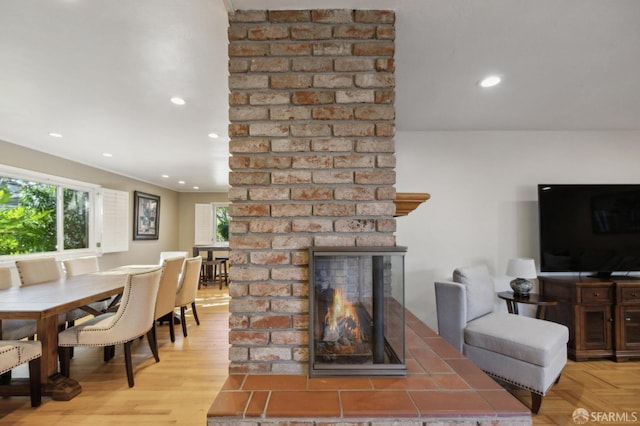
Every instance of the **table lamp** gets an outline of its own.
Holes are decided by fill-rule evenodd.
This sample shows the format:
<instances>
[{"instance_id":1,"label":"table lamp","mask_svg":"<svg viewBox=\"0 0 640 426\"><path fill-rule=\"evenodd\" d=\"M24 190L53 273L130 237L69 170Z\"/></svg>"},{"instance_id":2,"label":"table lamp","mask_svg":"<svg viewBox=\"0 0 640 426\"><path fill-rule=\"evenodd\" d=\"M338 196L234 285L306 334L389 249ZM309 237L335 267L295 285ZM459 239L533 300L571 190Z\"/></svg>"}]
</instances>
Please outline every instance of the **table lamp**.
<instances>
[{"instance_id":1,"label":"table lamp","mask_svg":"<svg viewBox=\"0 0 640 426\"><path fill-rule=\"evenodd\" d=\"M506 276L515 277L515 279L510 282L510 285L516 295L524 297L528 297L533 285L529 279L533 279L537 277L537 274L534 259L526 258L512 258L514 259L509 259L506 272Z\"/></svg>"}]
</instances>

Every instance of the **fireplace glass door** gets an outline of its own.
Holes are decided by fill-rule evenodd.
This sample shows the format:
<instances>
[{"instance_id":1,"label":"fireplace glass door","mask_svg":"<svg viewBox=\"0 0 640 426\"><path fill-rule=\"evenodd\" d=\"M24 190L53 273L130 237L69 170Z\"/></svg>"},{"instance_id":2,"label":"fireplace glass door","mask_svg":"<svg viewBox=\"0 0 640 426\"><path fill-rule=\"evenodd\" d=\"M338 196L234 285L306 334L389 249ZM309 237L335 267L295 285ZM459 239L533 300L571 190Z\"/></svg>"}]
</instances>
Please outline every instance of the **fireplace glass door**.
<instances>
[{"instance_id":1,"label":"fireplace glass door","mask_svg":"<svg viewBox=\"0 0 640 426\"><path fill-rule=\"evenodd\" d=\"M357 375L406 376L405 353L404 272L404 247L311 247L310 255L310 376L352 376Z\"/></svg>"}]
</instances>

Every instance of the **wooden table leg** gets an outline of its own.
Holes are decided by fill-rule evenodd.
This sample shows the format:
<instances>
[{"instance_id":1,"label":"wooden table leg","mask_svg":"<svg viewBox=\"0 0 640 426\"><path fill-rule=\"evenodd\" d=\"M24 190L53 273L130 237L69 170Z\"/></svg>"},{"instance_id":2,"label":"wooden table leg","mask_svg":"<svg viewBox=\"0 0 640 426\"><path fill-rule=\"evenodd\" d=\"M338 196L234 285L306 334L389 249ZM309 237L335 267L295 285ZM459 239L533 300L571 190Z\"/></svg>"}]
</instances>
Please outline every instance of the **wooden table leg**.
<instances>
[{"instance_id":1,"label":"wooden table leg","mask_svg":"<svg viewBox=\"0 0 640 426\"><path fill-rule=\"evenodd\" d=\"M55 400L70 400L81 392L81 387L79 383L71 378L67 378L61 375L58 370L58 358L57 354L58 338L58 315L53 315L48 317L39 319L37 323L37 336L42 345L41 370L41 377L42 391L43 395L51 396Z\"/></svg>"},{"instance_id":2,"label":"wooden table leg","mask_svg":"<svg viewBox=\"0 0 640 426\"><path fill-rule=\"evenodd\" d=\"M505 300L507 306L508 312L508 313L513 314L518 314L518 306L516 302L509 300Z\"/></svg>"}]
</instances>

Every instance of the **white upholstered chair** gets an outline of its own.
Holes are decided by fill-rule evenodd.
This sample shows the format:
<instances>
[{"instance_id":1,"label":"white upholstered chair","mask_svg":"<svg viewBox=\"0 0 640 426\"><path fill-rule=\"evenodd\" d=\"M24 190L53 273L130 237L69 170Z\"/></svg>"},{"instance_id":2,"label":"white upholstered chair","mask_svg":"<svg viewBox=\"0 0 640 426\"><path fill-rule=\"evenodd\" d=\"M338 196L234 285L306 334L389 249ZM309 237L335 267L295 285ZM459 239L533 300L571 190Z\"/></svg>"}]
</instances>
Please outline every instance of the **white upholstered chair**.
<instances>
[{"instance_id":1,"label":"white upholstered chair","mask_svg":"<svg viewBox=\"0 0 640 426\"><path fill-rule=\"evenodd\" d=\"M72 258L64 260L63 263L67 277L72 277L94 273L99 271L99 265L97 256L86 256L84 257ZM85 307L75 309L66 313L66 319L68 326L72 326L75 324L75 320L91 315L99 315L107 310L112 299L108 297L108 299L90 303Z\"/></svg>"},{"instance_id":2,"label":"white upholstered chair","mask_svg":"<svg viewBox=\"0 0 640 426\"><path fill-rule=\"evenodd\" d=\"M178 257L187 258L189 252L185 251L163 251L161 252L160 253L160 264L162 264L165 259L168 259Z\"/></svg>"},{"instance_id":3,"label":"white upholstered chair","mask_svg":"<svg viewBox=\"0 0 640 426\"><path fill-rule=\"evenodd\" d=\"M486 265L480 265L455 269L452 281L435 282L435 288L439 334L472 362L492 377L515 385L530 391L532 398L532 412L537 414L542 401L542 397L559 378L567 360L568 330L565 326L548 321L517 315L494 311L496 297L493 280Z\"/></svg>"},{"instance_id":4,"label":"white upholstered chair","mask_svg":"<svg viewBox=\"0 0 640 426\"><path fill-rule=\"evenodd\" d=\"M0 333L0 339L7 340L19 340L29 337L32 341L35 334L36 334L37 324L35 320L11 319L4 319L2 322L2 327ZM2 296L1 292L10 288L12 285L11 271L9 267L0 267L0 298Z\"/></svg>"},{"instance_id":5,"label":"white upholstered chair","mask_svg":"<svg viewBox=\"0 0 640 426\"><path fill-rule=\"evenodd\" d=\"M169 324L171 342L175 342L175 334L173 313L175 308L176 294L185 258L183 257L176 257L163 260L163 271L155 307L155 321L163 321L167 320ZM156 337L156 326L154 321L152 332Z\"/></svg>"},{"instance_id":6,"label":"white upholstered chair","mask_svg":"<svg viewBox=\"0 0 640 426\"><path fill-rule=\"evenodd\" d=\"M29 392L31 400L31 406L34 407L41 405L41 374L40 369L42 350L40 341L16 341L2 340L0 343L0 373L3 377L2 384L2 395L11 395L13 386L10 382L11 375L5 375L15 368L27 362L29 363ZM16 392L15 395L22 395L22 392Z\"/></svg>"},{"instance_id":7,"label":"white upholstered chair","mask_svg":"<svg viewBox=\"0 0 640 426\"><path fill-rule=\"evenodd\" d=\"M97 256L83 256L85 257L72 258L64 260L63 263L67 276L74 276L87 274L97 272L99 271L99 265Z\"/></svg>"},{"instance_id":8,"label":"white upholstered chair","mask_svg":"<svg viewBox=\"0 0 640 426\"><path fill-rule=\"evenodd\" d=\"M4 319L0 321L2 325L0 329L0 340L17 341L26 338L30 340L34 340L37 329L37 323L35 320L21 319ZM7 267L0 267L0 297L2 297L2 291L6 290L12 287L11 269ZM5 370L0 373L0 383L11 383L12 367Z\"/></svg>"},{"instance_id":9,"label":"white upholstered chair","mask_svg":"<svg viewBox=\"0 0 640 426\"><path fill-rule=\"evenodd\" d=\"M26 286L35 285L51 281L62 279L62 270L58 261L53 257L38 257L40 258L25 259L15 261L15 265L18 271L21 286ZM62 312L58 317L59 326L64 327L66 323L66 315Z\"/></svg>"},{"instance_id":10,"label":"white upholstered chair","mask_svg":"<svg viewBox=\"0 0 640 426\"><path fill-rule=\"evenodd\" d=\"M12 280L11 271L9 267L0 267L0 290L4 290L10 288L12 285Z\"/></svg>"},{"instance_id":11,"label":"white upholstered chair","mask_svg":"<svg viewBox=\"0 0 640 426\"><path fill-rule=\"evenodd\" d=\"M14 261L19 274L22 286L28 286L61 279L62 275L61 267L54 257L39 257L41 258L26 259Z\"/></svg>"},{"instance_id":12,"label":"white upholstered chair","mask_svg":"<svg viewBox=\"0 0 640 426\"><path fill-rule=\"evenodd\" d=\"M159 361L154 338L151 331L154 320L154 313L155 303L163 268L158 268L130 274L124 289L120 305L116 312L106 313L69 328L59 333L58 350L62 375L69 377L71 348L77 346L96 346L105 348L105 362L114 356L113 347L118 344L124 344L125 363L129 387L134 387L133 369L131 355L131 343L136 339L146 334L155 359Z\"/></svg>"},{"instance_id":13,"label":"white upholstered chair","mask_svg":"<svg viewBox=\"0 0 640 426\"><path fill-rule=\"evenodd\" d=\"M201 256L186 259L183 272L181 276L180 283L176 295L175 306L180 308L181 323L184 337L187 337L186 318L186 307L190 304L194 318L197 324L200 325L199 319L197 313L195 301L197 293L198 285L200 278L200 271L202 260Z\"/></svg>"}]
</instances>

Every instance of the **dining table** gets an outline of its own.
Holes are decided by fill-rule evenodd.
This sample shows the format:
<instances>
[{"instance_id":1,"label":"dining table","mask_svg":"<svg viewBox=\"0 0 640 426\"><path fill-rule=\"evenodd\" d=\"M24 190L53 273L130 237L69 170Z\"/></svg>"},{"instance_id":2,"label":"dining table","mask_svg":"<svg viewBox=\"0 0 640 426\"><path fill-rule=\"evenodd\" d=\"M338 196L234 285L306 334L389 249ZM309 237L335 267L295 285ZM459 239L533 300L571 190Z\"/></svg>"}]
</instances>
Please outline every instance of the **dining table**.
<instances>
[{"instance_id":1,"label":"dining table","mask_svg":"<svg viewBox=\"0 0 640 426\"><path fill-rule=\"evenodd\" d=\"M214 266L219 264L223 269L224 280L228 286L228 276L227 265L229 258L229 249L228 245L211 244L209 245L195 245L192 249L192 254L194 257L199 256L202 252L206 252L206 257L203 257L203 264L204 276L201 282L206 283L215 281ZM221 286L222 284L222 278L221 276Z\"/></svg>"},{"instance_id":2,"label":"dining table","mask_svg":"<svg viewBox=\"0 0 640 426\"><path fill-rule=\"evenodd\" d=\"M192 250L192 254L194 257L198 256L202 252L206 252L206 259L204 256L203 259L212 260L215 258L228 258L229 249L228 245L219 245L214 244L210 245L197 245L193 246ZM222 256L216 256L215 253L218 252L222 252Z\"/></svg>"},{"instance_id":3,"label":"dining table","mask_svg":"<svg viewBox=\"0 0 640 426\"><path fill-rule=\"evenodd\" d=\"M57 280L29 286L15 286L3 291L0 300L0 319L31 319L37 321L37 339L42 343L41 371L42 391L43 395L51 396L53 400L70 400L81 392L81 386L76 380L62 376L58 368L58 315L78 308L82 308L92 302L103 300L122 293L131 269L116 269L107 271L62 278Z\"/></svg>"}]
</instances>

